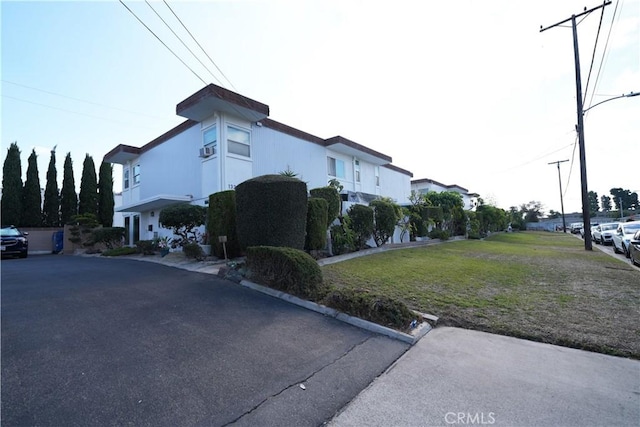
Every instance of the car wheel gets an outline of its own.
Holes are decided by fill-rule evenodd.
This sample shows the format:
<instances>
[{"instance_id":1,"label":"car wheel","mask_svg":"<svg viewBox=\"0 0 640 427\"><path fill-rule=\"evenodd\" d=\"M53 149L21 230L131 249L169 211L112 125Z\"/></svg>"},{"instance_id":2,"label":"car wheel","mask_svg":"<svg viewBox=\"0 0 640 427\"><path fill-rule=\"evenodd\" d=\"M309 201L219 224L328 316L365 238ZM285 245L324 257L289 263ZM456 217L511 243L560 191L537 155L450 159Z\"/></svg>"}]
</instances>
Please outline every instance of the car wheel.
<instances>
[{"instance_id":1,"label":"car wheel","mask_svg":"<svg viewBox=\"0 0 640 427\"><path fill-rule=\"evenodd\" d=\"M630 254L630 260L633 266L634 265L639 265L640 267L640 264L638 263L633 255L634 254Z\"/></svg>"},{"instance_id":2,"label":"car wheel","mask_svg":"<svg viewBox=\"0 0 640 427\"><path fill-rule=\"evenodd\" d=\"M621 253L615 244L616 243L613 243L613 247L614 253L618 254Z\"/></svg>"},{"instance_id":3,"label":"car wheel","mask_svg":"<svg viewBox=\"0 0 640 427\"><path fill-rule=\"evenodd\" d=\"M630 252L623 243L622 248L623 248L623 252L626 258L630 258Z\"/></svg>"}]
</instances>

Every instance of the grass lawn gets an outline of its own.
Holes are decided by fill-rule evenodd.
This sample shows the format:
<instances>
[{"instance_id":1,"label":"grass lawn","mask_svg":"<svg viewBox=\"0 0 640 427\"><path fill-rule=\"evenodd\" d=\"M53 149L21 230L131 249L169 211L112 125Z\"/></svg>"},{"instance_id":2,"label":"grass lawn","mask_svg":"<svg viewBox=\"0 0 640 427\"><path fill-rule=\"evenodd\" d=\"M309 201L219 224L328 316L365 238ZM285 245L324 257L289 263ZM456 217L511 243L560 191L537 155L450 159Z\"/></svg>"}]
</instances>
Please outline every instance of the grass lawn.
<instances>
[{"instance_id":1,"label":"grass lawn","mask_svg":"<svg viewBox=\"0 0 640 427\"><path fill-rule=\"evenodd\" d=\"M457 326L616 355L640 359L640 271L595 249L591 252L585 251L583 242L570 234L537 232L498 233L487 239L450 242L441 245L390 251L354 259L322 267L325 281L339 288L364 289L405 302L410 308L441 317L439 325Z\"/></svg>"}]
</instances>

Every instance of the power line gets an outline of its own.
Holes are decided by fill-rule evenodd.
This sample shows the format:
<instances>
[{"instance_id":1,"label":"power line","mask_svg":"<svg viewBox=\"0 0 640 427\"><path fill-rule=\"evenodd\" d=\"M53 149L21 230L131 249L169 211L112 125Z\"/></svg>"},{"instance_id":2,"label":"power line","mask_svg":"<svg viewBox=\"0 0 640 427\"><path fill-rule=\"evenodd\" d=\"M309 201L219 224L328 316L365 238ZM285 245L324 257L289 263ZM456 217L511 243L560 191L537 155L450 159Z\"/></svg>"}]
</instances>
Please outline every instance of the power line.
<instances>
[{"instance_id":1,"label":"power line","mask_svg":"<svg viewBox=\"0 0 640 427\"><path fill-rule=\"evenodd\" d=\"M205 85L208 84L190 67L172 50L144 23L122 0L118 0L146 29L164 46L187 68Z\"/></svg>"},{"instance_id":2,"label":"power line","mask_svg":"<svg viewBox=\"0 0 640 427\"><path fill-rule=\"evenodd\" d=\"M604 6L602 9L597 32L592 55L591 62L589 69L589 71L585 88L584 95L583 104L586 99L588 91L590 79L593 67L596 52L597 48L600 31L604 14Z\"/></svg>"},{"instance_id":3,"label":"power line","mask_svg":"<svg viewBox=\"0 0 640 427\"><path fill-rule=\"evenodd\" d=\"M44 93L68 99L93 105L116 110L128 113L146 116L152 118L164 120L168 119L168 117L162 117L156 116L112 106L78 98L73 97L50 91L6 80L2 79L2 82L21 87Z\"/></svg>"},{"instance_id":4,"label":"power line","mask_svg":"<svg viewBox=\"0 0 640 427\"><path fill-rule=\"evenodd\" d=\"M237 92L237 90L230 80L227 77L213 60L207 53L182 21L177 15L167 2L166 0L163 0L164 4L165 4L187 32L198 46L220 73L233 89Z\"/></svg>"},{"instance_id":5,"label":"power line","mask_svg":"<svg viewBox=\"0 0 640 427\"><path fill-rule=\"evenodd\" d=\"M186 44L181 37L177 35L171 27L161 16L153 7L147 0L145 2L165 25L182 44L191 54L209 73L214 79L222 85L222 83L211 71L195 54Z\"/></svg>"}]
</instances>

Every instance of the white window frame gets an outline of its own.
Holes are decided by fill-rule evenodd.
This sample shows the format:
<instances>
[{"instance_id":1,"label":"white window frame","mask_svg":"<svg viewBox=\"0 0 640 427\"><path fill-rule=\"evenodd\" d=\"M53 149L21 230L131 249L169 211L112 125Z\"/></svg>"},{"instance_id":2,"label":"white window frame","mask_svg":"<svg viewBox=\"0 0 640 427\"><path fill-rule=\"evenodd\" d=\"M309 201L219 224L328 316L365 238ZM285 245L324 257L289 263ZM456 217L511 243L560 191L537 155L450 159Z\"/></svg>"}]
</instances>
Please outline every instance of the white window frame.
<instances>
[{"instance_id":1,"label":"white window frame","mask_svg":"<svg viewBox=\"0 0 640 427\"><path fill-rule=\"evenodd\" d=\"M332 177L346 179L346 172L344 160L338 159L327 155L327 174ZM340 164L341 165L341 169L337 166ZM339 174L340 170L342 171L342 174Z\"/></svg>"},{"instance_id":2,"label":"white window frame","mask_svg":"<svg viewBox=\"0 0 640 427\"><path fill-rule=\"evenodd\" d=\"M213 155L217 155L218 151L218 139L217 125L213 125L203 130L202 134L202 138L203 148L209 147L213 147ZM215 140L207 142L206 137L212 133L215 135Z\"/></svg>"},{"instance_id":3,"label":"white window frame","mask_svg":"<svg viewBox=\"0 0 640 427\"><path fill-rule=\"evenodd\" d=\"M138 185L140 184L141 180L141 168L139 163L134 166L133 167L133 174L132 172L133 178L133 186Z\"/></svg>"},{"instance_id":4,"label":"white window frame","mask_svg":"<svg viewBox=\"0 0 640 427\"><path fill-rule=\"evenodd\" d=\"M237 156L241 158L251 158L251 134L250 130L241 127L236 125L227 125L227 153L233 156ZM241 132L247 135L247 141L240 141L236 139L232 139L231 136L232 132L229 131L232 129ZM234 144L245 146L248 154L241 153L234 151L232 151L232 147L234 147Z\"/></svg>"},{"instance_id":5,"label":"white window frame","mask_svg":"<svg viewBox=\"0 0 640 427\"><path fill-rule=\"evenodd\" d=\"M124 168L123 175L123 187L125 190L129 188L130 186L130 170L128 166L128 165Z\"/></svg>"}]
</instances>

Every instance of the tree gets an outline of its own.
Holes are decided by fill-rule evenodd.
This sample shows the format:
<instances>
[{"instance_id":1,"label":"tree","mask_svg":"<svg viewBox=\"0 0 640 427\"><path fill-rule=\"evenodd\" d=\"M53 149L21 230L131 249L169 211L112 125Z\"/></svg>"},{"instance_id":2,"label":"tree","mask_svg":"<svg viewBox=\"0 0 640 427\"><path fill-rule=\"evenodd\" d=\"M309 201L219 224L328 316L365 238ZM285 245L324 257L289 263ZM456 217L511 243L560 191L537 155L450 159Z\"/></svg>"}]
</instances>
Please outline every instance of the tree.
<instances>
[{"instance_id":1,"label":"tree","mask_svg":"<svg viewBox=\"0 0 640 427\"><path fill-rule=\"evenodd\" d=\"M22 216L22 226L29 227L38 227L42 225L42 212L41 208L42 204L42 198L37 163L37 156L34 149L28 159L27 175L23 191Z\"/></svg>"},{"instance_id":2,"label":"tree","mask_svg":"<svg viewBox=\"0 0 640 427\"><path fill-rule=\"evenodd\" d=\"M181 238L173 241L183 246L190 243L197 243L197 228L206 223L206 208L201 206L182 203L178 203L162 209L159 216L159 221L162 227L172 229L173 233Z\"/></svg>"},{"instance_id":3,"label":"tree","mask_svg":"<svg viewBox=\"0 0 640 427\"><path fill-rule=\"evenodd\" d=\"M1 219L3 225L15 225L17 226L22 224L22 196L23 188L20 152L17 142L13 142L8 149L7 156L4 162L3 169L1 209Z\"/></svg>"},{"instance_id":4,"label":"tree","mask_svg":"<svg viewBox=\"0 0 640 427\"><path fill-rule=\"evenodd\" d=\"M103 162L100 167L99 173L98 194L98 221L105 227L110 227L113 225L114 209L113 181L112 174L113 169L111 164Z\"/></svg>"},{"instance_id":5,"label":"tree","mask_svg":"<svg viewBox=\"0 0 640 427\"><path fill-rule=\"evenodd\" d=\"M520 213L522 214L525 223L532 222L539 222L539 218L543 216L542 206L541 202L537 201L531 201L526 204L522 204L520 207Z\"/></svg>"},{"instance_id":6,"label":"tree","mask_svg":"<svg viewBox=\"0 0 640 427\"><path fill-rule=\"evenodd\" d=\"M612 208L611 199L609 196L603 195L601 197L601 207L603 212L607 212L611 211Z\"/></svg>"},{"instance_id":7,"label":"tree","mask_svg":"<svg viewBox=\"0 0 640 427\"><path fill-rule=\"evenodd\" d=\"M428 205L434 206L442 208L442 213L443 217L441 227L444 230L456 231L455 229L460 226L461 216L457 209L464 209L464 203L462 197L459 193L450 191L439 192L429 191L424 197Z\"/></svg>"},{"instance_id":8,"label":"tree","mask_svg":"<svg viewBox=\"0 0 640 427\"><path fill-rule=\"evenodd\" d=\"M374 224L373 237L377 247L379 247L383 245L393 236L397 222L400 218L400 212L399 207L389 200L385 199L373 200L369 205L373 209L374 217Z\"/></svg>"},{"instance_id":9,"label":"tree","mask_svg":"<svg viewBox=\"0 0 640 427\"><path fill-rule=\"evenodd\" d=\"M599 205L598 196L597 192L591 191L588 192L589 208L590 214L591 216L595 216L599 210Z\"/></svg>"},{"instance_id":10,"label":"tree","mask_svg":"<svg viewBox=\"0 0 640 427\"><path fill-rule=\"evenodd\" d=\"M51 153L50 161L47 172L47 179L44 198L42 217L42 224L47 227L55 227L60 226L60 196L57 181L57 172L55 164L56 160L55 155L55 148Z\"/></svg>"},{"instance_id":11,"label":"tree","mask_svg":"<svg viewBox=\"0 0 640 427\"><path fill-rule=\"evenodd\" d=\"M622 204L622 209L633 210L637 209L638 205L638 197L637 193L631 191L626 189L618 188L612 188L610 191L612 198L617 210L621 210L621 202Z\"/></svg>"},{"instance_id":12,"label":"tree","mask_svg":"<svg viewBox=\"0 0 640 427\"><path fill-rule=\"evenodd\" d=\"M86 214L93 214L98 216L98 194L97 179L94 162L91 156L87 154L84 161L80 189L78 211L79 215Z\"/></svg>"},{"instance_id":13,"label":"tree","mask_svg":"<svg viewBox=\"0 0 640 427\"><path fill-rule=\"evenodd\" d=\"M78 213L78 198L76 192L72 161L70 153L67 153L64 164L63 177L63 181L61 193L60 209L61 215L61 221L63 225L69 224Z\"/></svg>"},{"instance_id":14,"label":"tree","mask_svg":"<svg viewBox=\"0 0 640 427\"><path fill-rule=\"evenodd\" d=\"M350 227L354 234L354 243L357 251L366 247L366 243L372 236L374 232L374 212L372 208L368 206L358 204L354 204L348 209L347 214L350 219Z\"/></svg>"}]
</instances>

